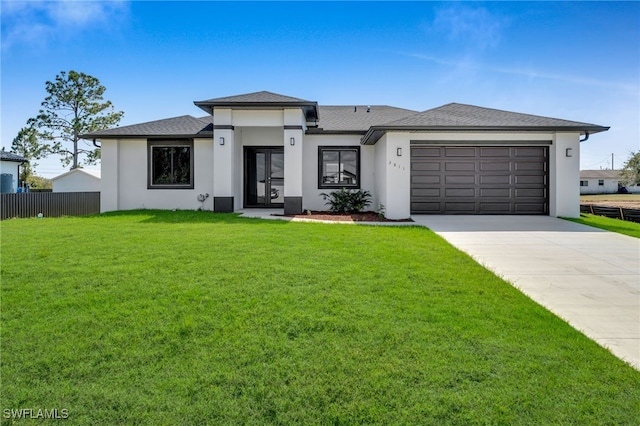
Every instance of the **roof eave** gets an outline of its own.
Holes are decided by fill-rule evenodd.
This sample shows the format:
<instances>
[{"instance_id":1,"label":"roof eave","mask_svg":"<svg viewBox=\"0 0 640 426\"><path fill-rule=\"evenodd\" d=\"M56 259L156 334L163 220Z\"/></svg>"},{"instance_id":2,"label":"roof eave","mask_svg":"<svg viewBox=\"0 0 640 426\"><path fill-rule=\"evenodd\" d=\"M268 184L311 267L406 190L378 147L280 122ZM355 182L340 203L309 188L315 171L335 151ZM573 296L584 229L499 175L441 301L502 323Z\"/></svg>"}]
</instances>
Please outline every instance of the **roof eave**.
<instances>
[{"instance_id":1,"label":"roof eave","mask_svg":"<svg viewBox=\"0 0 640 426\"><path fill-rule=\"evenodd\" d=\"M258 109L289 108L302 108L305 112L305 116L308 121L313 121L319 118L318 106L317 102L305 101L297 102L293 101L289 102L245 102L223 101L217 101L213 102L209 101L195 101L194 105L200 108L212 116L214 107L239 108L254 108Z\"/></svg>"},{"instance_id":2,"label":"roof eave","mask_svg":"<svg viewBox=\"0 0 640 426\"><path fill-rule=\"evenodd\" d=\"M207 138L213 138L213 132L202 132L204 133L192 134L142 134L102 135L80 135L81 139L89 140L126 139L165 139L174 138L178 139Z\"/></svg>"},{"instance_id":3,"label":"roof eave","mask_svg":"<svg viewBox=\"0 0 640 426\"><path fill-rule=\"evenodd\" d=\"M372 145L376 143L385 132L392 131L412 132L423 131L429 131L433 132L438 131L455 131L462 132L477 131L482 132L495 131L502 132L506 131L521 132L546 132L550 131L557 132L576 132L593 134L609 130L611 127L599 126L594 125L592 126L565 126L561 127L555 126L524 127L520 126L427 126L372 126L362 138L361 144L366 145Z\"/></svg>"},{"instance_id":4,"label":"roof eave","mask_svg":"<svg viewBox=\"0 0 640 426\"><path fill-rule=\"evenodd\" d=\"M341 130L337 129L331 130L327 130L320 128L308 128L305 133L309 135L364 135L368 132L365 130Z\"/></svg>"}]
</instances>

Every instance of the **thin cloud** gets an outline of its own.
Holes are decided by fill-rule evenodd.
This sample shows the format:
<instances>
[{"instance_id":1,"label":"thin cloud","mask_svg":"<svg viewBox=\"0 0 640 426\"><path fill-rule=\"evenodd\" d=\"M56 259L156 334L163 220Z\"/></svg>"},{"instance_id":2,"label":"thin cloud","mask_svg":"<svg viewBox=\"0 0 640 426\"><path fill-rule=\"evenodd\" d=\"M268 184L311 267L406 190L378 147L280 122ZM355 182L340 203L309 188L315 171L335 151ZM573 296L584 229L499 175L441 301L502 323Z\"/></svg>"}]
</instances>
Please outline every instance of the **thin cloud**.
<instances>
[{"instance_id":1,"label":"thin cloud","mask_svg":"<svg viewBox=\"0 0 640 426\"><path fill-rule=\"evenodd\" d=\"M484 48L496 46L501 40L503 31L509 24L509 20L503 17L493 14L483 7L472 7L467 5L455 4L438 9L430 29L443 34L452 41L459 41L472 45L476 48Z\"/></svg>"},{"instance_id":2,"label":"thin cloud","mask_svg":"<svg viewBox=\"0 0 640 426\"><path fill-rule=\"evenodd\" d=\"M639 89L638 84L633 84L615 81L601 80L570 75L549 73L532 69L502 67L488 66L472 61L459 61L441 58L433 56L416 53L409 53L399 52L400 55L428 61L441 65L448 66L459 69L465 69L519 76L534 79L542 79L559 81L572 84L616 89L624 91L629 91L637 94Z\"/></svg>"},{"instance_id":3,"label":"thin cloud","mask_svg":"<svg viewBox=\"0 0 640 426\"><path fill-rule=\"evenodd\" d=\"M18 45L37 46L43 47L59 38L77 35L87 30L95 28L95 25L106 24L112 25L129 12L129 1L124 0L104 1L86 1L60 0L58 1L2 1L2 50L4 51Z\"/></svg>"}]
</instances>

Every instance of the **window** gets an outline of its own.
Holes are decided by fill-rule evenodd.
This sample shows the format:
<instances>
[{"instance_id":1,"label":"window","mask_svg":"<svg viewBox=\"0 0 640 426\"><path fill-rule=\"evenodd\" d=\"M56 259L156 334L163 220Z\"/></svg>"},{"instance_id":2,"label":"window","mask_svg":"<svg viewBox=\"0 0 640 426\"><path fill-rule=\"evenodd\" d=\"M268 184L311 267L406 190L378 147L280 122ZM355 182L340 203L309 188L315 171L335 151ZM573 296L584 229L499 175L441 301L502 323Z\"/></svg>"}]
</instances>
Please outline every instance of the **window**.
<instances>
[{"instance_id":1,"label":"window","mask_svg":"<svg viewBox=\"0 0 640 426\"><path fill-rule=\"evenodd\" d=\"M604 186L604 180L600 179L598 182L599 187L600 186Z\"/></svg>"},{"instance_id":2,"label":"window","mask_svg":"<svg viewBox=\"0 0 640 426\"><path fill-rule=\"evenodd\" d=\"M350 147L320 146L318 153L318 188L360 188L360 147Z\"/></svg>"},{"instance_id":3,"label":"window","mask_svg":"<svg viewBox=\"0 0 640 426\"><path fill-rule=\"evenodd\" d=\"M580 182L580 186L583 187L587 187L588 185L588 181L586 180L581 180Z\"/></svg>"},{"instance_id":4,"label":"window","mask_svg":"<svg viewBox=\"0 0 640 426\"><path fill-rule=\"evenodd\" d=\"M148 189L193 189L193 140L156 140L148 142Z\"/></svg>"}]
</instances>

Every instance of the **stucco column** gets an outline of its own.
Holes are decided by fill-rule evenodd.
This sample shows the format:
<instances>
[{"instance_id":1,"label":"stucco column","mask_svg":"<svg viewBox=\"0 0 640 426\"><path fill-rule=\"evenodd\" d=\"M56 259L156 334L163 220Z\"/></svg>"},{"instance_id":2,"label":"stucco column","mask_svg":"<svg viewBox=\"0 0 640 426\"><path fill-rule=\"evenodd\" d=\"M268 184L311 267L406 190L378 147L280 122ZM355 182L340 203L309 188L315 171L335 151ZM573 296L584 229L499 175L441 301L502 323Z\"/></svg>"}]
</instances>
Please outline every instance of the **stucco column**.
<instances>
[{"instance_id":1,"label":"stucco column","mask_svg":"<svg viewBox=\"0 0 640 426\"><path fill-rule=\"evenodd\" d=\"M382 152L376 154L376 166L383 168L376 173L383 173L382 177L378 179L378 188L375 190L384 192L379 197L379 202L384 204L385 212L386 217L390 219L404 219L410 217L410 133L393 133L389 132L380 139L376 144L376 150L382 150Z\"/></svg>"},{"instance_id":2,"label":"stucco column","mask_svg":"<svg viewBox=\"0 0 640 426\"><path fill-rule=\"evenodd\" d=\"M232 124L232 113L230 109L224 109L220 110L216 109L214 113L213 152L213 196L214 212L234 212L234 174L233 174L236 159L234 157L235 148L234 127Z\"/></svg>"},{"instance_id":3,"label":"stucco column","mask_svg":"<svg viewBox=\"0 0 640 426\"><path fill-rule=\"evenodd\" d=\"M304 124L304 117L300 109L285 109L284 118L284 214L300 214L303 210L302 184L303 172L303 146Z\"/></svg>"},{"instance_id":4,"label":"stucco column","mask_svg":"<svg viewBox=\"0 0 640 426\"><path fill-rule=\"evenodd\" d=\"M580 211L580 150L579 133L563 133L559 132L555 134L553 142L550 148L549 159L549 212L550 216L561 217L579 217Z\"/></svg>"},{"instance_id":5,"label":"stucco column","mask_svg":"<svg viewBox=\"0 0 640 426\"><path fill-rule=\"evenodd\" d=\"M119 160L119 140L106 139L101 141L101 171L102 169L100 187L100 212L116 211L119 210L119 181L120 177Z\"/></svg>"}]
</instances>

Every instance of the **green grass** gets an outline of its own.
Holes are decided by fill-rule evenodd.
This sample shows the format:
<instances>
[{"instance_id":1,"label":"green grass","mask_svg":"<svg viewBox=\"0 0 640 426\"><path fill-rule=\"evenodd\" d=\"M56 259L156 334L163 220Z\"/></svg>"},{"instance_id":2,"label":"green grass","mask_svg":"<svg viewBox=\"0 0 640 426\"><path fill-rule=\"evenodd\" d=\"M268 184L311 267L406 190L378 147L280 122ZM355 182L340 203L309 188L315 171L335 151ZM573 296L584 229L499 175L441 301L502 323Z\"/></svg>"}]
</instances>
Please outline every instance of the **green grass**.
<instances>
[{"instance_id":1,"label":"green grass","mask_svg":"<svg viewBox=\"0 0 640 426\"><path fill-rule=\"evenodd\" d=\"M81 218L11 220L2 222L2 323L1 409L68 409L68 424L228 425L245 424L517 424L636 425L640 416L640 373L618 359L424 228L309 224L258 220L205 212L136 211Z\"/></svg>"},{"instance_id":2,"label":"green grass","mask_svg":"<svg viewBox=\"0 0 640 426\"><path fill-rule=\"evenodd\" d=\"M599 216L586 213L581 213L579 218L564 218L571 221L617 233L628 235L636 238L640 238L640 223L633 222Z\"/></svg>"}]
</instances>

